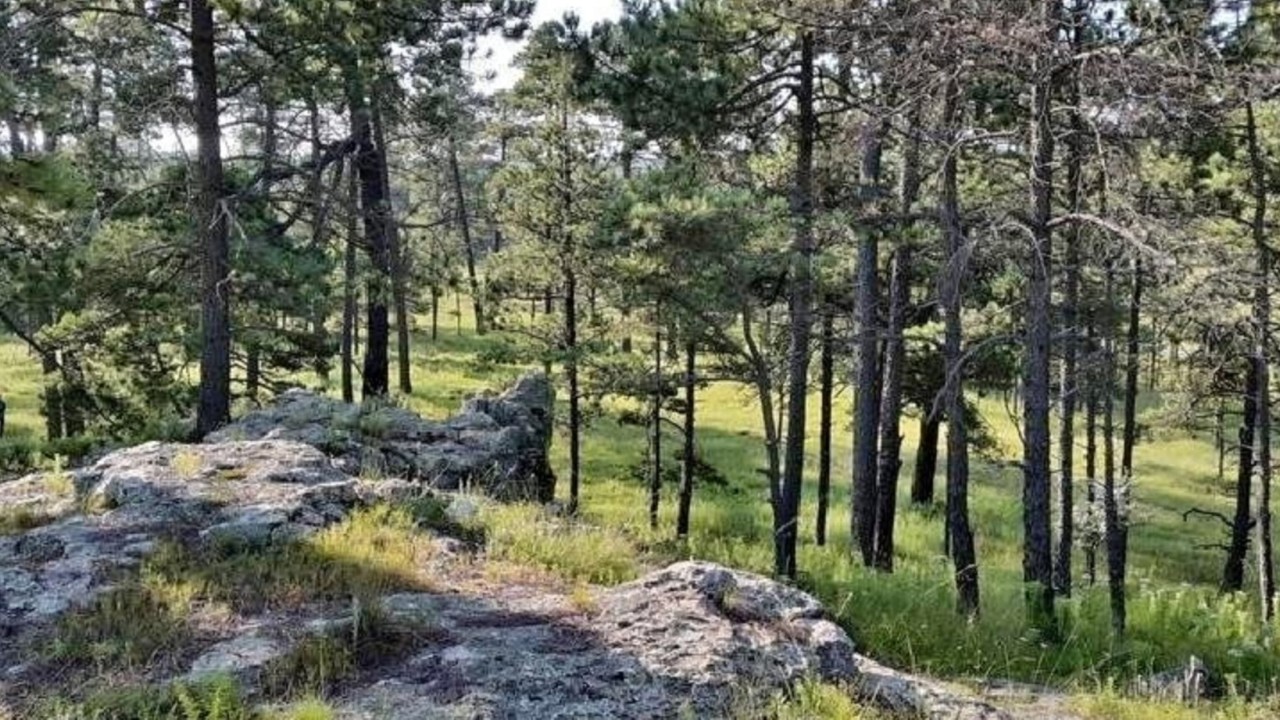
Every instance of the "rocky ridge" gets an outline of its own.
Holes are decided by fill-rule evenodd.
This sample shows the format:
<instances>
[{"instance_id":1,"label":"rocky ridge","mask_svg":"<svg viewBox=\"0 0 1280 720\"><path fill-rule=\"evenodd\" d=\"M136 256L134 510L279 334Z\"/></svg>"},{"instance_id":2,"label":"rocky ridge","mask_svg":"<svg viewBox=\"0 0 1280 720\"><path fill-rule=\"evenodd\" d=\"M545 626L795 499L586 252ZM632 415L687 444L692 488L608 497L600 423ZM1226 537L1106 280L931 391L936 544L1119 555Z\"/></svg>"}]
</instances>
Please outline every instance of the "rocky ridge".
<instances>
[{"instance_id":1,"label":"rocky ridge","mask_svg":"<svg viewBox=\"0 0 1280 720\"><path fill-rule=\"evenodd\" d=\"M428 583L377 597L372 608L354 603L302 603L286 611L245 609L207 622L196 613L188 622L201 624L165 662L152 661L133 678L153 685L230 674L266 702L274 675L317 638L340 639L359 635L373 616L394 635L395 646L333 687L333 703L338 718L635 718L751 716L751 704L808 678L838 684L864 703L916 717L959 719L1004 718L1006 712L943 684L898 673L857 654L850 638L810 595L766 578L702 562L682 562L613 588L572 586L541 573L520 571L488 561L479 547L424 529L430 541ZM412 501L433 493L442 505L451 502L436 489L440 474L411 481L354 478L350 461L370 458L364 446L329 453L297 440L313 438L323 404L291 393L276 406L199 446L151 443L117 452L82 470L32 476L0 487L0 507L23 507L44 523L0 540L0 715L28 713L33 696L79 691L52 672L40 649L56 623L121 585L165 543L244 556L307 540L369 505ZM524 380L513 392L469 402L462 413L487 416L415 426L398 411L392 415L405 429L380 434L378 452L392 446L403 457L473 457L455 467L506 471L502 483L482 485L504 497L511 486L537 488L547 479L527 463L539 422L551 419L532 412L529 405L541 392ZM293 418L280 408L305 409L304 418ZM488 440L478 435L485 425L498 434ZM508 427L534 436L515 440Z\"/></svg>"}]
</instances>

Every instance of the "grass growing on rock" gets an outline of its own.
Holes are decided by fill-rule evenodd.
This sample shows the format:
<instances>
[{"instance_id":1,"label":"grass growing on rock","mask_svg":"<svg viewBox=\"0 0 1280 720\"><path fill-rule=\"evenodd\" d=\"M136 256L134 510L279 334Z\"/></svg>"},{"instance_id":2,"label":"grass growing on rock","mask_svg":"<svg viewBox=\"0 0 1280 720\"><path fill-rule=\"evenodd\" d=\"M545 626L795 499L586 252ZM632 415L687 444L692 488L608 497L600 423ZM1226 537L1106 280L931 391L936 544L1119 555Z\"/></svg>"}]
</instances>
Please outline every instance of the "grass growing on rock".
<instances>
[{"instance_id":1,"label":"grass growing on rock","mask_svg":"<svg viewBox=\"0 0 1280 720\"><path fill-rule=\"evenodd\" d=\"M526 505L485 504L481 515L487 538L486 550L489 558L542 569L567 580L609 585L616 584L636 578L641 570L641 558L637 548L624 534L614 529L567 521L549 516L542 508Z\"/></svg>"},{"instance_id":2,"label":"grass growing on rock","mask_svg":"<svg viewBox=\"0 0 1280 720\"><path fill-rule=\"evenodd\" d=\"M193 550L174 543L166 546L146 561L146 571L173 581L194 584L198 598L228 604L237 611L251 613L274 608L291 608L314 602L348 602L352 597L374 598L391 592L428 589L431 583L423 568L434 552L430 537L423 533L408 510L379 506L356 511L346 520L299 541L262 549L219 549Z\"/></svg>"}]
</instances>

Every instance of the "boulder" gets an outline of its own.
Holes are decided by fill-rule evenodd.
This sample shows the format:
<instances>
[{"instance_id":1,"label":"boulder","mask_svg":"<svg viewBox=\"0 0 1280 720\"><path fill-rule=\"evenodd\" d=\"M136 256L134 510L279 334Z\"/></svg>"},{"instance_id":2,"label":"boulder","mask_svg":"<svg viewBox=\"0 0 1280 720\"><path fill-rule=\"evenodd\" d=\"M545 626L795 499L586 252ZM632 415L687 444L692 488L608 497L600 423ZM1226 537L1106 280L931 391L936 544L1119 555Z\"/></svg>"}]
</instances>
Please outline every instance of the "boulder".
<instances>
[{"instance_id":1,"label":"boulder","mask_svg":"<svg viewBox=\"0 0 1280 720\"><path fill-rule=\"evenodd\" d=\"M1209 698L1211 689L1211 675L1208 668L1201 659L1193 655L1189 657L1187 662L1177 667L1136 679L1129 688L1133 695L1168 702L1199 703Z\"/></svg>"},{"instance_id":2,"label":"boulder","mask_svg":"<svg viewBox=\"0 0 1280 720\"><path fill-rule=\"evenodd\" d=\"M352 475L413 480L444 490L475 488L497 498L548 501L553 497L555 480L547 460L553 429L554 390L545 374L533 373L521 377L508 391L496 396L485 395L465 400L459 414L442 422L428 421L405 409L385 404L353 405L297 388L279 395L273 403L206 437L206 442L223 443L239 440L287 440L309 444L333 458L337 467Z\"/></svg>"}]
</instances>

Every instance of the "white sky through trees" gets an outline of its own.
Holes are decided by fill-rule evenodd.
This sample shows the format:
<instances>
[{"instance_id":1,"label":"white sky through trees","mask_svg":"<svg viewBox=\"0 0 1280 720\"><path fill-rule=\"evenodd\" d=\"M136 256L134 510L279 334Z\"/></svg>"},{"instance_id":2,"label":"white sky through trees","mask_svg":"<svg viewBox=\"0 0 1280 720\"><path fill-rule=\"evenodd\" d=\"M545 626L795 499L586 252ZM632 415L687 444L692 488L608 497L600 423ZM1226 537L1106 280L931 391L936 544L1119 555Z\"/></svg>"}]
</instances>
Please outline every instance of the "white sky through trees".
<instances>
[{"instance_id":1,"label":"white sky through trees","mask_svg":"<svg viewBox=\"0 0 1280 720\"><path fill-rule=\"evenodd\" d=\"M481 81L479 86L488 92L509 88L518 80L520 71L512 65L516 55L523 46L523 42L506 41L499 37L487 37L481 41L479 51L471 69L478 74L494 73L493 79ZM561 19L567 11L579 15L582 29L587 30L595 23L607 19L616 19L622 15L622 0L538 0L530 25L532 29L546 22Z\"/></svg>"}]
</instances>

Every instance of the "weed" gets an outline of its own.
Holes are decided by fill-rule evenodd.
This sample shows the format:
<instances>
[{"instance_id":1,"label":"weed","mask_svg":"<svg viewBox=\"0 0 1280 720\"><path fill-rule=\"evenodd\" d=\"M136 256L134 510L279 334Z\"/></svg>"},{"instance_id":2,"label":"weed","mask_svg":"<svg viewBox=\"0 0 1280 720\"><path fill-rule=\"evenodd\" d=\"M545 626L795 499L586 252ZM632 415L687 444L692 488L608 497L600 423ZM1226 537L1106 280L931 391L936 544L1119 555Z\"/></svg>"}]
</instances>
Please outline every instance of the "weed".
<instances>
[{"instance_id":1,"label":"weed","mask_svg":"<svg viewBox=\"0 0 1280 720\"><path fill-rule=\"evenodd\" d=\"M199 453L189 450L183 450L176 453L170 461L170 469L181 478L190 480L198 477L203 469L204 461Z\"/></svg>"}]
</instances>

